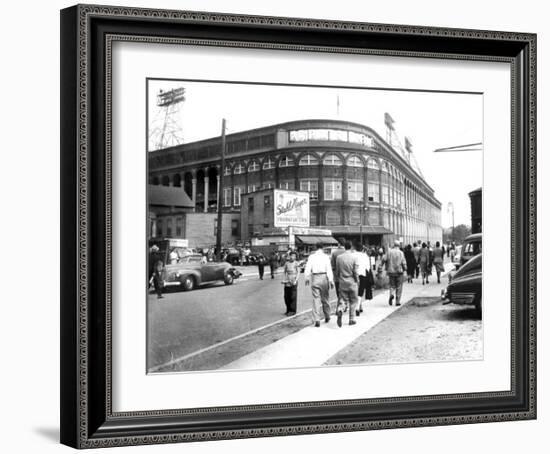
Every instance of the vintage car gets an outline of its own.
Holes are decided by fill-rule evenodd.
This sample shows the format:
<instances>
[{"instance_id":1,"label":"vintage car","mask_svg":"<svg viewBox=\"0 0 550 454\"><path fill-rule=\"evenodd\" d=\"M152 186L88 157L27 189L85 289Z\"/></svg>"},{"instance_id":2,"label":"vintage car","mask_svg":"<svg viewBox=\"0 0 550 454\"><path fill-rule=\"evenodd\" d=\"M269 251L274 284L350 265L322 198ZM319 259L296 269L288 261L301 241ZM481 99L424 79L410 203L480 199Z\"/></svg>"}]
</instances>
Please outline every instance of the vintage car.
<instances>
[{"instance_id":1,"label":"vintage car","mask_svg":"<svg viewBox=\"0 0 550 454\"><path fill-rule=\"evenodd\" d=\"M461 305L473 305L481 313L482 295L482 254L478 254L463 265L453 276L449 278L450 282L446 288L442 290L442 296L443 304L455 303Z\"/></svg>"},{"instance_id":2,"label":"vintage car","mask_svg":"<svg viewBox=\"0 0 550 454\"><path fill-rule=\"evenodd\" d=\"M224 282L227 286L232 284L242 274L227 262L206 262L201 254L193 253L189 252L186 248L181 248L176 245L173 240L164 240L156 242L153 246L150 246L149 259L149 271L151 276L153 268L159 261L163 264L165 272L165 286L178 286L182 289L187 291L192 290L198 286L209 283L218 282Z\"/></svg>"},{"instance_id":3,"label":"vintage car","mask_svg":"<svg viewBox=\"0 0 550 454\"><path fill-rule=\"evenodd\" d=\"M459 261L461 266L470 260L470 259L479 254L482 253L482 233L476 233L466 237L462 246L460 257Z\"/></svg>"}]
</instances>

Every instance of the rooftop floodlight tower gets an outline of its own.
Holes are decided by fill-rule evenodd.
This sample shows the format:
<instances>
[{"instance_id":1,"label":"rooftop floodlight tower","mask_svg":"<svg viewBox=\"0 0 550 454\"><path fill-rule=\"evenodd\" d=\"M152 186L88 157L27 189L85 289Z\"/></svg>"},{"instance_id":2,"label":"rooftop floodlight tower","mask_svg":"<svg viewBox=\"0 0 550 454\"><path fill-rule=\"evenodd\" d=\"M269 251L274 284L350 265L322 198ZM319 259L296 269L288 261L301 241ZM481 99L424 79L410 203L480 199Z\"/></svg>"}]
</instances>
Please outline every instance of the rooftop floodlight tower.
<instances>
[{"instance_id":1,"label":"rooftop floodlight tower","mask_svg":"<svg viewBox=\"0 0 550 454\"><path fill-rule=\"evenodd\" d=\"M151 125L149 137L149 146L151 151L163 149L183 143L183 130L181 118L181 107L185 99L185 88L180 87L167 91L159 90L157 97L157 114Z\"/></svg>"}]
</instances>

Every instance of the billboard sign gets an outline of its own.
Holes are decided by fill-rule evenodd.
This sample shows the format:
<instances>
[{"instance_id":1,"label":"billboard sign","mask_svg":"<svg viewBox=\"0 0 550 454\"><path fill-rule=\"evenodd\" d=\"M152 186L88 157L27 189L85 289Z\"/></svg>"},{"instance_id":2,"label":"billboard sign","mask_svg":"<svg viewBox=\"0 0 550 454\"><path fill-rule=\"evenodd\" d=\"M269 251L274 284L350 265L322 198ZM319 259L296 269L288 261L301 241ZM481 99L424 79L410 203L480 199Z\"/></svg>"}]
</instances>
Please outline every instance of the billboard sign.
<instances>
[{"instance_id":1,"label":"billboard sign","mask_svg":"<svg viewBox=\"0 0 550 454\"><path fill-rule=\"evenodd\" d=\"M309 227L310 221L309 193L305 192L284 190L274 189L274 227Z\"/></svg>"}]
</instances>

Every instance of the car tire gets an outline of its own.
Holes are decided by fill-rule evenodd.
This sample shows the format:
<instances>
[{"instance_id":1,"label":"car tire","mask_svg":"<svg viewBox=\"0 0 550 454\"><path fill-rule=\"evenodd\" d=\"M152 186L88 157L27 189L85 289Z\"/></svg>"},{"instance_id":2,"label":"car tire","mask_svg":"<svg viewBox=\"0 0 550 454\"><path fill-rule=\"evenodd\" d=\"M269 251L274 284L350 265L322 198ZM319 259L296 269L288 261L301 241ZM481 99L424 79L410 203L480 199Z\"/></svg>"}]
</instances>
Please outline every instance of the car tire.
<instances>
[{"instance_id":1,"label":"car tire","mask_svg":"<svg viewBox=\"0 0 550 454\"><path fill-rule=\"evenodd\" d=\"M194 289L196 285L195 277L191 276L185 276L181 281L181 285L184 291L190 291Z\"/></svg>"},{"instance_id":2,"label":"car tire","mask_svg":"<svg viewBox=\"0 0 550 454\"><path fill-rule=\"evenodd\" d=\"M224 281L225 285L232 285L234 281L234 278L232 274L231 273L227 273L224 277Z\"/></svg>"}]
</instances>

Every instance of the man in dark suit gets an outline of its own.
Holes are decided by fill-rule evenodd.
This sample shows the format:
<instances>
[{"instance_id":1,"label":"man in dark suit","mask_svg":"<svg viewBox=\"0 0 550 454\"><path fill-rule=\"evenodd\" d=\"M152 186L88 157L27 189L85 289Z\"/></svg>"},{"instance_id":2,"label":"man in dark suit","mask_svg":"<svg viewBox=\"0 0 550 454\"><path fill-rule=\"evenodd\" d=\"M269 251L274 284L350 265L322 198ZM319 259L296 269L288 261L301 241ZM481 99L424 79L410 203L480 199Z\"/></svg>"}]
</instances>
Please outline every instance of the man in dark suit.
<instances>
[{"instance_id":1,"label":"man in dark suit","mask_svg":"<svg viewBox=\"0 0 550 454\"><path fill-rule=\"evenodd\" d=\"M358 259L356 254L352 253L350 242L346 241L344 245L345 252L339 255L336 260L336 274L335 279L339 284L339 300L337 306L337 323L340 328L342 325L342 317L344 306L349 308L349 325L356 325L355 317L358 298L359 264Z\"/></svg>"}]
</instances>

